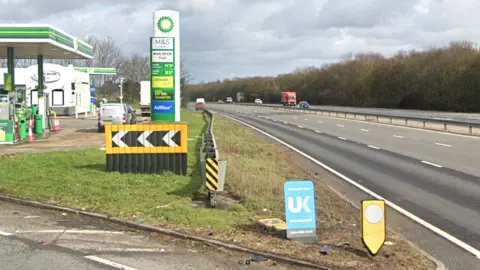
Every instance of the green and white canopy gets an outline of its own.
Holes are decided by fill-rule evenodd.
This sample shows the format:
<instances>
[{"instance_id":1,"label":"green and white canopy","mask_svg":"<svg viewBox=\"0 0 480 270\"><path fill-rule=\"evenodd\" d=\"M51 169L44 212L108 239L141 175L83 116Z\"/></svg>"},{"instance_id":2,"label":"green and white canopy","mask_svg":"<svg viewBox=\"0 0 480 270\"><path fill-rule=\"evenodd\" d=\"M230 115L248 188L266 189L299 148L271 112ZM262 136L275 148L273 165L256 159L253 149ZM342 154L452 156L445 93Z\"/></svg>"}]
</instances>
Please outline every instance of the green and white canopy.
<instances>
[{"instance_id":1,"label":"green and white canopy","mask_svg":"<svg viewBox=\"0 0 480 270\"><path fill-rule=\"evenodd\" d=\"M38 24L0 24L0 58L7 58L7 47L14 47L14 54L16 59L36 59L38 55L43 55L43 59L92 59L94 55L93 47L85 42L57 28L50 25Z\"/></svg>"}]
</instances>

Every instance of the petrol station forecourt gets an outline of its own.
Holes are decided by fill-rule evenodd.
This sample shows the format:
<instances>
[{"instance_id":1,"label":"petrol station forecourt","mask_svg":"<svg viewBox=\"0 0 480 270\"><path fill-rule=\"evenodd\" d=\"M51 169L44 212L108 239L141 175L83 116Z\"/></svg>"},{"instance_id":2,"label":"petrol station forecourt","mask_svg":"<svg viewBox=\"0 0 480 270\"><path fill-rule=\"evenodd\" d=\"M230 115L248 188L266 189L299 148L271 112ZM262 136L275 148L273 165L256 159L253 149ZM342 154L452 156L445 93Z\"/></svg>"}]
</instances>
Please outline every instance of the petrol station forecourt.
<instances>
[{"instance_id":1,"label":"petrol station forecourt","mask_svg":"<svg viewBox=\"0 0 480 270\"><path fill-rule=\"evenodd\" d=\"M0 58L7 58L7 74L1 74L6 80L3 87L8 95L8 116L1 116L0 121L5 121L7 127L14 127L15 118L16 118L14 111L10 106L11 103L16 103L17 97L17 91L15 81L15 72L14 59L37 59L38 74L44 74L43 59L92 59L94 55L93 47L85 42L51 25L45 24L0 24ZM38 91L38 113L43 119L43 126L45 126L45 115L49 108L46 108L46 104L51 104L51 102L46 102L45 98L49 93L49 89L44 89L44 76L38 76L38 84L35 89ZM8 138L14 140L10 134L15 133L14 128L10 128L14 130L7 130Z\"/></svg>"}]
</instances>

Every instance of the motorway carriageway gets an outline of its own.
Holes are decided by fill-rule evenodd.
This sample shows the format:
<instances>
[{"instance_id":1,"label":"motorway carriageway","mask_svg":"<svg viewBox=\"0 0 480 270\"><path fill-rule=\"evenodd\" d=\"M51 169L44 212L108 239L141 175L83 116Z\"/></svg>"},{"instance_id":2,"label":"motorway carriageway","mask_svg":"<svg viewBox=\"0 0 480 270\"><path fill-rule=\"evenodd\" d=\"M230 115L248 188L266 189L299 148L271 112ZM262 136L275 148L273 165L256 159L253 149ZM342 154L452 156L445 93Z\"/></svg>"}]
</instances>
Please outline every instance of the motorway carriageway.
<instances>
[{"instance_id":1,"label":"motorway carriageway","mask_svg":"<svg viewBox=\"0 0 480 270\"><path fill-rule=\"evenodd\" d=\"M236 118L260 129L291 145L406 210L475 248L480 250L480 175L479 157L480 149L480 138L364 122L297 113L272 111L266 108L208 104L212 110Z\"/></svg>"}]
</instances>

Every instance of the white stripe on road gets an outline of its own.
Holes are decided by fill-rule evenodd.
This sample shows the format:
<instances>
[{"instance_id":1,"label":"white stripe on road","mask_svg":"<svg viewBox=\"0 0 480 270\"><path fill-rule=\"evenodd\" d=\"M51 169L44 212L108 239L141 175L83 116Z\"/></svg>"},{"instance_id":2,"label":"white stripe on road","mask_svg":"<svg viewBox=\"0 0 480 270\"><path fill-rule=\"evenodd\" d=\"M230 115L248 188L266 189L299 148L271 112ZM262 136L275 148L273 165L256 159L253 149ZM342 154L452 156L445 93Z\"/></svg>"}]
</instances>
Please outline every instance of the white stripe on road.
<instances>
[{"instance_id":1,"label":"white stripe on road","mask_svg":"<svg viewBox=\"0 0 480 270\"><path fill-rule=\"evenodd\" d=\"M287 122L283 122L283 124L289 124Z\"/></svg>"},{"instance_id":2,"label":"white stripe on road","mask_svg":"<svg viewBox=\"0 0 480 270\"><path fill-rule=\"evenodd\" d=\"M368 132L370 131L366 129L361 129L361 131Z\"/></svg>"},{"instance_id":3,"label":"white stripe on road","mask_svg":"<svg viewBox=\"0 0 480 270\"><path fill-rule=\"evenodd\" d=\"M421 161L422 163L433 166L438 168L442 168L443 166L433 163L426 161Z\"/></svg>"},{"instance_id":4,"label":"white stripe on road","mask_svg":"<svg viewBox=\"0 0 480 270\"><path fill-rule=\"evenodd\" d=\"M309 119L304 119L306 121Z\"/></svg>"},{"instance_id":5,"label":"white stripe on road","mask_svg":"<svg viewBox=\"0 0 480 270\"><path fill-rule=\"evenodd\" d=\"M323 123L323 121L318 121L318 123Z\"/></svg>"},{"instance_id":6,"label":"white stripe on road","mask_svg":"<svg viewBox=\"0 0 480 270\"><path fill-rule=\"evenodd\" d=\"M393 137L400 138L405 138L403 136L395 135L393 135Z\"/></svg>"},{"instance_id":7,"label":"white stripe on road","mask_svg":"<svg viewBox=\"0 0 480 270\"><path fill-rule=\"evenodd\" d=\"M368 145L368 147L379 150L380 148L372 145Z\"/></svg>"},{"instance_id":8,"label":"white stripe on road","mask_svg":"<svg viewBox=\"0 0 480 270\"><path fill-rule=\"evenodd\" d=\"M419 217L388 200L376 193L363 186L352 179L344 175L307 154L287 143L264 131L251 125L232 117L219 113L220 115L238 122L267 136L291 149L301 155L320 166L329 171L350 184L354 186L378 200L384 200L386 205L392 208L403 215L420 224L426 228L439 235L470 253L479 259L480 259L480 250L477 249L448 233Z\"/></svg>"},{"instance_id":9,"label":"white stripe on road","mask_svg":"<svg viewBox=\"0 0 480 270\"><path fill-rule=\"evenodd\" d=\"M90 255L83 257L90 260L98 262L118 269L127 270L139 270L135 268L134 268L124 265L108 260L95 256L91 255Z\"/></svg>"},{"instance_id":10,"label":"white stripe on road","mask_svg":"<svg viewBox=\"0 0 480 270\"><path fill-rule=\"evenodd\" d=\"M338 139L344 140L348 140L346 138L342 137L338 137Z\"/></svg>"},{"instance_id":11,"label":"white stripe on road","mask_svg":"<svg viewBox=\"0 0 480 270\"><path fill-rule=\"evenodd\" d=\"M323 133L321 131L317 130L314 131L317 133Z\"/></svg>"},{"instance_id":12,"label":"white stripe on road","mask_svg":"<svg viewBox=\"0 0 480 270\"><path fill-rule=\"evenodd\" d=\"M298 126L296 127L303 128L303 126L302 126Z\"/></svg>"},{"instance_id":13,"label":"white stripe on road","mask_svg":"<svg viewBox=\"0 0 480 270\"><path fill-rule=\"evenodd\" d=\"M92 250L96 252L156 252L160 253L167 252L167 250L163 248L160 249L156 248L96 248Z\"/></svg>"},{"instance_id":14,"label":"white stripe on road","mask_svg":"<svg viewBox=\"0 0 480 270\"><path fill-rule=\"evenodd\" d=\"M435 144L440 146L451 147L451 145L440 143L435 143Z\"/></svg>"},{"instance_id":15,"label":"white stripe on road","mask_svg":"<svg viewBox=\"0 0 480 270\"><path fill-rule=\"evenodd\" d=\"M337 124L338 127L344 127L344 125Z\"/></svg>"}]
</instances>

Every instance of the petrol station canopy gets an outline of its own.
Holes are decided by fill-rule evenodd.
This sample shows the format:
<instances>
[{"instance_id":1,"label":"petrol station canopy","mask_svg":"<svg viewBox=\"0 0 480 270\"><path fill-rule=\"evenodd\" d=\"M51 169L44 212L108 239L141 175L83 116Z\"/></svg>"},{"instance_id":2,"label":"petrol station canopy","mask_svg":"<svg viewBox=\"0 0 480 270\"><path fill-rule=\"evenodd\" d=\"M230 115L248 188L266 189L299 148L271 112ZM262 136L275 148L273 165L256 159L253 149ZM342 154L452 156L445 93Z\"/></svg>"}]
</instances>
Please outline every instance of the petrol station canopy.
<instances>
[{"instance_id":1,"label":"petrol station canopy","mask_svg":"<svg viewBox=\"0 0 480 270\"><path fill-rule=\"evenodd\" d=\"M0 24L0 58L7 58L7 47L14 47L14 58L19 59L36 59L38 55L43 55L43 59L92 59L94 55L93 47L85 42L53 26L44 24Z\"/></svg>"}]
</instances>

